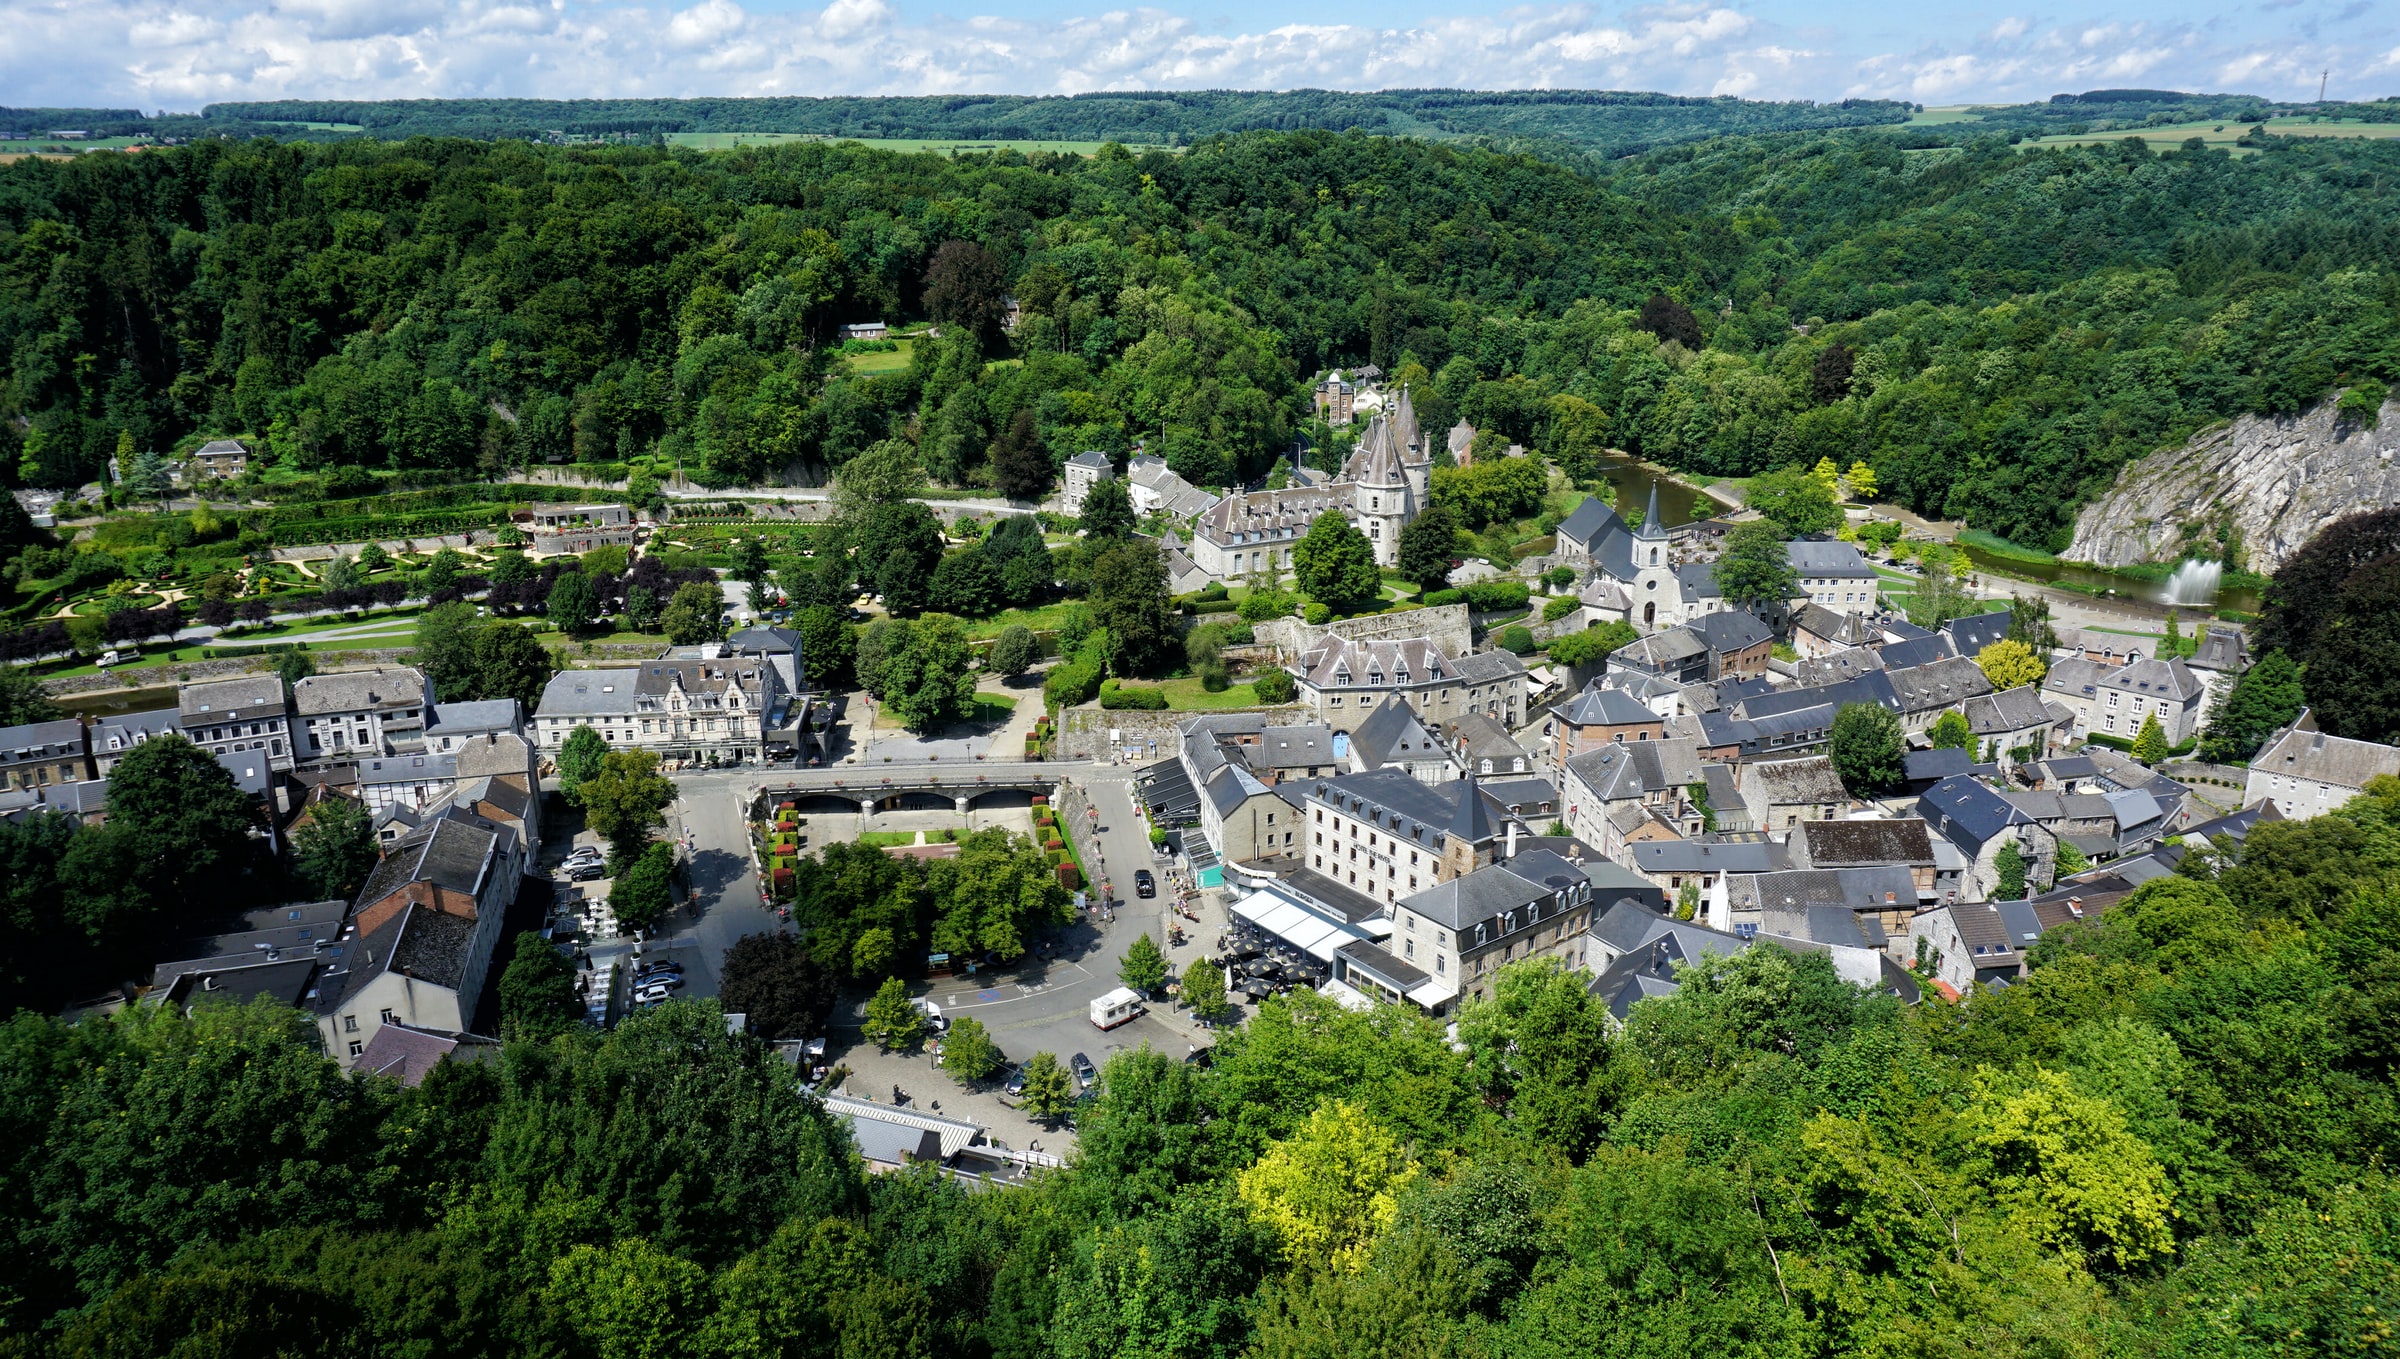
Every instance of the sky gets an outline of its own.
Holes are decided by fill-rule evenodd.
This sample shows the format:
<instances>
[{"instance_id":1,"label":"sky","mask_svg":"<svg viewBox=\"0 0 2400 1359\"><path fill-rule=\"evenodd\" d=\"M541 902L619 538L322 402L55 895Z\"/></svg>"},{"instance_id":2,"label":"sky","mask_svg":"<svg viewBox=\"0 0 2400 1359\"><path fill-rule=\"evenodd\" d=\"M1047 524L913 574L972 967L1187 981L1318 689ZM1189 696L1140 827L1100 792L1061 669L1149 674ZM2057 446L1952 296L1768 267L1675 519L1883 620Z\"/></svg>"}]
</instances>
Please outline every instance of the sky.
<instances>
[{"instance_id":1,"label":"sky","mask_svg":"<svg viewBox=\"0 0 2400 1359\"><path fill-rule=\"evenodd\" d=\"M1782 99L1901 98L1929 105L2037 100L2059 92L2133 86L2313 99L2328 67L2333 98L2400 96L2400 0L2112 0L2061 8L1896 3L1892 0L1702 0L1695 4L1477 3L1473 0L1324 0L1296 9L1277 0L1183 0L1126 9L1068 0L600 0L0 0L0 105L195 110L208 102L273 98L588 97L988 93L1060 94L1112 89L1593 88Z\"/></svg>"}]
</instances>

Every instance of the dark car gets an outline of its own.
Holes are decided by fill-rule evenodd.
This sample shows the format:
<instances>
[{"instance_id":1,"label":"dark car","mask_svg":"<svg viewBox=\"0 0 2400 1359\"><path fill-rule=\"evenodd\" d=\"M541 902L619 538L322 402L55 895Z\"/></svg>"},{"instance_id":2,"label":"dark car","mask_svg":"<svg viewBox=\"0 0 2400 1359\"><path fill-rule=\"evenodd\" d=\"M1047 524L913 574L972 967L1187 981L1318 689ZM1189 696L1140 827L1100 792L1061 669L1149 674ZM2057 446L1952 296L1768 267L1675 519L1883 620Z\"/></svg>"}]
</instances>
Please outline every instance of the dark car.
<instances>
[{"instance_id":1,"label":"dark car","mask_svg":"<svg viewBox=\"0 0 2400 1359\"><path fill-rule=\"evenodd\" d=\"M1002 1088L1004 1093L1013 1097L1022 1095L1026 1082L1026 1075L1022 1065L1012 1064L1006 1068L1006 1075Z\"/></svg>"},{"instance_id":2,"label":"dark car","mask_svg":"<svg viewBox=\"0 0 2400 1359\"><path fill-rule=\"evenodd\" d=\"M569 881L578 882L600 879L606 877L606 868L604 863L595 860L576 863L568 868Z\"/></svg>"},{"instance_id":3,"label":"dark car","mask_svg":"<svg viewBox=\"0 0 2400 1359\"><path fill-rule=\"evenodd\" d=\"M1137 897L1146 899L1155 897L1157 892L1156 881L1150 870L1142 869L1135 871L1134 880Z\"/></svg>"},{"instance_id":4,"label":"dark car","mask_svg":"<svg viewBox=\"0 0 2400 1359\"><path fill-rule=\"evenodd\" d=\"M1090 1089L1096 1079L1096 1068L1089 1057L1078 1051L1071 1059L1071 1068L1081 1088Z\"/></svg>"}]
</instances>

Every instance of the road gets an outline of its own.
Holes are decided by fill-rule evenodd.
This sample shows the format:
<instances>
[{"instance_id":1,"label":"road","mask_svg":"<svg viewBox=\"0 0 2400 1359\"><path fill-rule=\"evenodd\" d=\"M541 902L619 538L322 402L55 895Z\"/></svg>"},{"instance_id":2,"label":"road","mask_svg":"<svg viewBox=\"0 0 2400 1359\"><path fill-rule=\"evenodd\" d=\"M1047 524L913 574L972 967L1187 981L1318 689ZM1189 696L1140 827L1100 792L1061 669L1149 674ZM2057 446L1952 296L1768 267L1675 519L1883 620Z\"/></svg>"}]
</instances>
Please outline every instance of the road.
<instances>
[{"instance_id":1,"label":"road","mask_svg":"<svg viewBox=\"0 0 2400 1359\"><path fill-rule=\"evenodd\" d=\"M1147 931L1163 946L1164 895L1147 902L1133 896L1132 874L1137 867L1159 870L1133 799L1133 768L1050 764L1045 770L1074 780L1099 816L1084 818L1090 868L1110 878L1126 903L1111 921L1094 912L1054 935L1051 955L977 977L937 978L914 988L952 1016L975 1015L1013 1062L1047 1050L1063 1060L1080 1051L1103 1065L1111 1053L1144 1045L1180 1058L1207 1038L1187 1017L1164 1005L1106 1034L1089 1024L1089 1002L1119 985L1118 963L1135 936ZM700 895L696 913L688 907L667 918L644 953L668 952L685 963L687 997L718 996L723 953L743 935L789 927L762 905L743 812L748 796L763 783L782 783L778 770L752 769L677 774L678 800L669 812L668 833L689 842L690 875ZM856 1055L862 1093L873 1094L892 1082L935 1094L950 1112L1062 1150L1070 1136L1036 1129L994 1094L964 1090L932 1068L926 1056ZM810 819L816 845L882 826L884 818L831 815ZM854 996L836 1019L828 1056L847 1061L846 1045L854 1044L864 996ZM925 812L890 814L893 821L922 822Z\"/></svg>"}]
</instances>

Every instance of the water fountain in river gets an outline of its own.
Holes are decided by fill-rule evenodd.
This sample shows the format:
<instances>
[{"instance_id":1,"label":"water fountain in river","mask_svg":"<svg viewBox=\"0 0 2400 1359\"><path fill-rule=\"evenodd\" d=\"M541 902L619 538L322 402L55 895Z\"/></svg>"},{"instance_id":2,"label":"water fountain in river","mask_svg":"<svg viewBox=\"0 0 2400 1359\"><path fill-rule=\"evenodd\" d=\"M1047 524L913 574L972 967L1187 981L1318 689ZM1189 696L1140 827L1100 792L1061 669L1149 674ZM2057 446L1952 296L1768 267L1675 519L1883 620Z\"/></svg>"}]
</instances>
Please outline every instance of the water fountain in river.
<instances>
[{"instance_id":1,"label":"water fountain in river","mask_svg":"<svg viewBox=\"0 0 2400 1359\"><path fill-rule=\"evenodd\" d=\"M2207 606L2213 604L2218 595L2223 573L2222 562L2187 559L2176 568L2165 585L2161 602L2173 606Z\"/></svg>"}]
</instances>

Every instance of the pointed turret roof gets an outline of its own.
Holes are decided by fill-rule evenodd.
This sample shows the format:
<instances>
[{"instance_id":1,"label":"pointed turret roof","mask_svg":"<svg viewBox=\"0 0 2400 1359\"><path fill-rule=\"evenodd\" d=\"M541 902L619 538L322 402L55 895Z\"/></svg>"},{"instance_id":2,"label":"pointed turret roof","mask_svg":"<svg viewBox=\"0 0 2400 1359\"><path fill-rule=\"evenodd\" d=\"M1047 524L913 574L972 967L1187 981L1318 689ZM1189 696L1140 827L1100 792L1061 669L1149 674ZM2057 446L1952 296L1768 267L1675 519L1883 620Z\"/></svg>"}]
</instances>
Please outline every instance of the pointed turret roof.
<instances>
[{"instance_id":1,"label":"pointed turret roof","mask_svg":"<svg viewBox=\"0 0 2400 1359\"><path fill-rule=\"evenodd\" d=\"M1401 486L1406 484L1400 451L1389 422L1379 414L1370 423L1358 446L1343 466L1342 480L1375 487Z\"/></svg>"},{"instance_id":2,"label":"pointed turret roof","mask_svg":"<svg viewBox=\"0 0 2400 1359\"><path fill-rule=\"evenodd\" d=\"M1471 768L1470 769L1462 775L1460 800L1448 832L1471 845L1492 838L1495 833Z\"/></svg>"},{"instance_id":3,"label":"pointed turret roof","mask_svg":"<svg viewBox=\"0 0 2400 1359\"><path fill-rule=\"evenodd\" d=\"M1643 523L1636 531L1636 536L1643 540L1663 539L1669 536L1659 517L1657 487L1655 481L1650 488L1647 511Z\"/></svg>"},{"instance_id":4,"label":"pointed turret roof","mask_svg":"<svg viewBox=\"0 0 2400 1359\"><path fill-rule=\"evenodd\" d=\"M1403 385L1392 421L1392 433L1398 452L1407 453L1416 450L1422 441L1418 420L1408 388Z\"/></svg>"}]
</instances>

